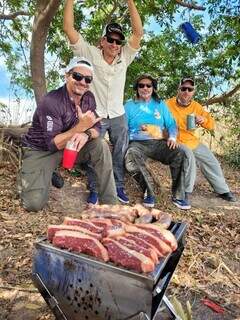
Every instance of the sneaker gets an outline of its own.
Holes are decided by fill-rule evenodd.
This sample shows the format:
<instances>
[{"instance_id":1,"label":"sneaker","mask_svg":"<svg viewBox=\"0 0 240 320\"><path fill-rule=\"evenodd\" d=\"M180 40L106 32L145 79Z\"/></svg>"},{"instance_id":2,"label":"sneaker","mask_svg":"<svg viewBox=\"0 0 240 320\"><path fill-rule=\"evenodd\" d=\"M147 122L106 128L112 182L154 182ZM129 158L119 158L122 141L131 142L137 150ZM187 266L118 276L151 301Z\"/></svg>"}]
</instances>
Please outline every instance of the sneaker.
<instances>
[{"instance_id":1,"label":"sneaker","mask_svg":"<svg viewBox=\"0 0 240 320\"><path fill-rule=\"evenodd\" d=\"M187 200L181 200L173 198L172 201L174 205L183 210L187 210L191 208L191 206Z\"/></svg>"},{"instance_id":2,"label":"sneaker","mask_svg":"<svg viewBox=\"0 0 240 320\"><path fill-rule=\"evenodd\" d=\"M90 191L89 195L87 199L87 203L89 204L93 204L94 205L98 204L98 193L95 191Z\"/></svg>"},{"instance_id":3,"label":"sneaker","mask_svg":"<svg viewBox=\"0 0 240 320\"><path fill-rule=\"evenodd\" d=\"M51 181L53 186L59 189L63 187L64 185L64 180L60 174L55 171L52 174L52 179Z\"/></svg>"},{"instance_id":4,"label":"sneaker","mask_svg":"<svg viewBox=\"0 0 240 320\"><path fill-rule=\"evenodd\" d=\"M218 197L222 198L224 200L231 202L236 202L236 198L235 197L232 193L233 192L226 192L228 193L218 194Z\"/></svg>"},{"instance_id":5,"label":"sneaker","mask_svg":"<svg viewBox=\"0 0 240 320\"><path fill-rule=\"evenodd\" d=\"M144 193L143 205L146 207L151 207L151 208L155 206L155 197L148 194L147 188Z\"/></svg>"},{"instance_id":6,"label":"sneaker","mask_svg":"<svg viewBox=\"0 0 240 320\"><path fill-rule=\"evenodd\" d=\"M125 192L123 187L117 187L117 195L120 202L127 204L129 203L129 199Z\"/></svg>"}]
</instances>

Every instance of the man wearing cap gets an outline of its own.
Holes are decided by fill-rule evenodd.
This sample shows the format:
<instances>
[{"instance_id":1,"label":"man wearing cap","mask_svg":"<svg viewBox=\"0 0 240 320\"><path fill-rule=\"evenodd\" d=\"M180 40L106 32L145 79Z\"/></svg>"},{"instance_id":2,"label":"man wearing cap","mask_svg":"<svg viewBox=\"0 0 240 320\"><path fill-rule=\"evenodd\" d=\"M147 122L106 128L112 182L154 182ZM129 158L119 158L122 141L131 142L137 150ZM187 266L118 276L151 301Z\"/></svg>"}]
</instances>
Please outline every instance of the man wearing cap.
<instances>
[{"instance_id":1,"label":"man wearing cap","mask_svg":"<svg viewBox=\"0 0 240 320\"><path fill-rule=\"evenodd\" d=\"M127 68L134 59L140 47L140 41L143 34L143 30L141 20L133 0L128 0L127 2L131 20L132 34L126 44L124 44L125 37L121 26L116 23L110 23L105 28L98 48L86 42L82 35L76 31L74 27L73 0L66 0L64 15L64 30L69 39L71 47L75 55L84 55L93 63L94 67L95 80L93 84L93 92L96 98L97 108L97 113L102 117L101 126L101 136L105 135L106 131L108 132L110 141L113 146L112 154L113 164L113 168L118 197L121 202L126 203L130 202L124 191L124 157L128 143L128 131L124 111L123 102L124 90ZM90 193L89 202L94 203L97 199L95 196L91 197L94 193L94 185L93 183L92 193Z\"/></svg>"},{"instance_id":2,"label":"man wearing cap","mask_svg":"<svg viewBox=\"0 0 240 320\"><path fill-rule=\"evenodd\" d=\"M203 107L193 99L195 91L195 82L193 78L189 77L181 79L177 94L177 96L167 100L166 102L176 121L179 130L178 133L178 137L177 141L181 144L181 148L185 151L186 156L185 167L185 173L186 193L192 193L196 177L196 162L199 166L201 171L219 197L227 201L237 201L226 183L222 170L218 161L211 151L206 145L202 144L196 134L195 128L188 128L187 122L187 118L190 114L195 117L195 121L196 127L201 127L208 130L214 130L214 121L209 112L205 111Z\"/></svg>"},{"instance_id":3,"label":"man wearing cap","mask_svg":"<svg viewBox=\"0 0 240 320\"><path fill-rule=\"evenodd\" d=\"M61 87L46 94L40 102L33 116L32 126L22 140L23 150L22 167L18 179L18 189L24 208L30 211L38 211L42 209L48 201L52 175L55 169L61 162L63 154L63 150L69 140L75 144L79 153L77 159L77 163L90 160L96 173L97 179L97 184L100 203L115 204L117 201L112 165L111 154L107 144L103 139L99 138L100 119L95 112L96 106L94 95L89 90L89 86L93 79L93 68L91 63L83 57L74 57L65 70L65 84Z\"/></svg>"},{"instance_id":4,"label":"man wearing cap","mask_svg":"<svg viewBox=\"0 0 240 320\"><path fill-rule=\"evenodd\" d=\"M156 199L154 192L154 184L151 175L148 171L146 165L147 158L151 158L164 164L169 165L172 179L172 203L185 211L191 208L190 203L185 200L184 178L183 171L183 164L184 154L183 150L179 149L176 143L177 130L176 123L171 113L164 102L160 99L157 93L157 80L148 74L142 74L136 80L133 87L136 92L135 98L128 101L125 105L125 111L128 122L130 143L125 158L125 162L126 168L132 175L139 184L144 194L143 205L147 207L154 207ZM168 132L168 138L165 140L165 132Z\"/></svg>"}]
</instances>

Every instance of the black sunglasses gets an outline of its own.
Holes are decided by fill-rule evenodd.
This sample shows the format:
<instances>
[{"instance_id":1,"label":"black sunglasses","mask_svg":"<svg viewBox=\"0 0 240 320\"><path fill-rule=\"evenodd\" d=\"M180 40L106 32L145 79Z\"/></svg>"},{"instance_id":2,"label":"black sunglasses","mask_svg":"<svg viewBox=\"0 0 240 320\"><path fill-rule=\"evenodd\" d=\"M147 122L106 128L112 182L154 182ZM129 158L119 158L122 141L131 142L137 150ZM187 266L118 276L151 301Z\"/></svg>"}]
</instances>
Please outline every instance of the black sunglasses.
<instances>
[{"instance_id":1,"label":"black sunglasses","mask_svg":"<svg viewBox=\"0 0 240 320\"><path fill-rule=\"evenodd\" d=\"M179 89L183 92L188 91L189 92L193 92L194 90L194 88L190 87L182 87Z\"/></svg>"},{"instance_id":2,"label":"black sunglasses","mask_svg":"<svg viewBox=\"0 0 240 320\"><path fill-rule=\"evenodd\" d=\"M138 88L144 88L145 87L150 88L154 86L151 84L139 83L138 86Z\"/></svg>"},{"instance_id":3,"label":"black sunglasses","mask_svg":"<svg viewBox=\"0 0 240 320\"><path fill-rule=\"evenodd\" d=\"M109 36L106 36L107 42L112 44L113 43L115 42L117 45L122 45L123 43L123 41L119 39L115 39Z\"/></svg>"},{"instance_id":4,"label":"black sunglasses","mask_svg":"<svg viewBox=\"0 0 240 320\"><path fill-rule=\"evenodd\" d=\"M77 81L80 81L84 79L86 84L90 84L92 82L93 78L92 76L85 76L78 72L72 72L71 74L73 79Z\"/></svg>"}]
</instances>

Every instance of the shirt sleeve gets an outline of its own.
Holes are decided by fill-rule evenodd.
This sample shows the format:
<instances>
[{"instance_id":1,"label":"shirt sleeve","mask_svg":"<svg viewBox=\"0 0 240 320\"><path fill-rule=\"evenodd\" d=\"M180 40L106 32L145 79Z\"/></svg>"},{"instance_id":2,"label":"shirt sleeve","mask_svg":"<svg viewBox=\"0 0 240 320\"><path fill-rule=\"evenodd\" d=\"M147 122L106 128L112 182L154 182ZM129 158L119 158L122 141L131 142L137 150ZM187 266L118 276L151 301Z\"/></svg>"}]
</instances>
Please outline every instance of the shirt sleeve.
<instances>
[{"instance_id":1,"label":"shirt sleeve","mask_svg":"<svg viewBox=\"0 0 240 320\"><path fill-rule=\"evenodd\" d=\"M164 120L164 125L168 132L170 138L176 139L177 135L177 127L176 122L167 106L164 102L161 102L163 110Z\"/></svg>"},{"instance_id":2,"label":"shirt sleeve","mask_svg":"<svg viewBox=\"0 0 240 320\"><path fill-rule=\"evenodd\" d=\"M82 56L90 60L91 61L93 61L93 57L98 53L99 49L94 46L90 45L83 37L79 32L79 37L78 41L74 44L70 44L70 48L72 49L74 56Z\"/></svg>"},{"instance_id":3,"label":"shirt sleeve","mask_svg":"<svg viewBox=\"0 0 240 320\"><path fill-rule=\"evenodd\" d=\"M211 115L208 111L204 110L204 108L198 103L196 103L197 105L198 110L196 114L200 115L200 116L204 117L205 121L204 122L201 126L206 129L209 130L214 130L215 124L215 122Z\"/></svg>"},{"instance_id":4,"label":"shirt sleeve","mask_svg":"<svg viewBox=\"0 0 240 320\"><path fill-rule=\"evenodd\" d=\"M50 151L54 151L58 150L54 142L54 138L56 135L61 133L63 129L63 125L62 118L55 101L46 95L39 104L38 109L39 121L43 131L45 143Z\"/></svg>"},{"instance_id":5,"label":"shirt sleeve","mask_svg":"<svg viewBox=\"0 0 240 320\"><path fill-rule=\"evenodd\" d=\"M131 64L137 54L139 50L140 49L135 49L130 46L129 42L127 42L122 48L122 53L125 59L127 66Z\"/></svg>"}]
</instances>

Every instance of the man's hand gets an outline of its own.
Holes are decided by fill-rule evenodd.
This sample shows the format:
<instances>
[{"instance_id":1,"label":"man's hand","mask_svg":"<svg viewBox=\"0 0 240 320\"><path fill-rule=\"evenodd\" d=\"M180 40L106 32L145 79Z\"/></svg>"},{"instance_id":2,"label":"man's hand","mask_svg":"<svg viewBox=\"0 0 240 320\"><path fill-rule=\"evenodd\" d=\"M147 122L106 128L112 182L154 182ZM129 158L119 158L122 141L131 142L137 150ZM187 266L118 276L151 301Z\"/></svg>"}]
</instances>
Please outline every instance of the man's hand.
<instances>
[{"instance_id":1,"label":"man's hand","mask_svg":"<svg viewBox=\"0 0 240 320\"><path fill-rule=\"evenodd\" d=\"M84 145L85 145L88 140L88 135L83 132L84 133L78 133L74 134L70 141L73 142L76 147L77 152L79 152Z\"/></svg>"},{"instance_id":2,"label":"man's hand","mask_svg":"<svg viewBox=\"0 0 240 320\"><path fill-rule=\"evenodd\" d=\"M82 113L80 106L76 106L77 110L78 117L79 121L77 125L76 124L76 128L79 134L80 133L81 133L88 129L93 127L96 123L100 121L103 118L97 117L96 117L94 113L91 111L87 111L86 113Z\"/></svg>"},{"instance_id":3,"label":"man's hand","mask_svg":"<svg viewBox=\"0 0 240 320\"><path fill-rule=\"evenodd\" d=\"M201 125L205 122L205 118L201 116L195 116L195 121L197 125Z\"/></svg>"},{"instance_id":4,"label":"man's hand","mask_svg":"<svg viewBox=\"0 0 240 320\"><path fill-rule=\"evenodd\" d=\"M174 149L178 147L178 143L174 140L170 138L167 140L167 145L169 148L170 149Z\"/></svg>"}]
</instances>

